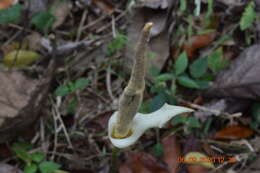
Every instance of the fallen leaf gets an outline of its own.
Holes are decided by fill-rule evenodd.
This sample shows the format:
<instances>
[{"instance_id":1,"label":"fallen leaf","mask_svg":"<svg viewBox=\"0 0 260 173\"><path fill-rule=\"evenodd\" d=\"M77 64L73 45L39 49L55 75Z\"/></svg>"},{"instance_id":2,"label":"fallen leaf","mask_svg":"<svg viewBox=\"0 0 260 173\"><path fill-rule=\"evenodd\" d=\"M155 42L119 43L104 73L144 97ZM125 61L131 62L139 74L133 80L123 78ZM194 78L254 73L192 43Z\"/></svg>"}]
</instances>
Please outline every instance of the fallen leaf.
<instances>
[{"instance_id":1,"label":"fallen leaf","mask_svg":"<svg viewBox=\"0 0 260 173\"><path fill-rule=\"evenodd\" d=\"M41 113L45 107L44 105L47 98L50 85L57 68L55 61L56 61L56 58L52 58L50 62L44 73L39 80L34 80L27 77L21 72L8 70L7 72L3 71L0 72L0 81L2 82L0 86L0 137L0 143L5 142L11 140L15 137L24 133L26 129L30 129L32 131L36 121L42 113Z\"/></svg>"},{"instance_id":2,"label":"fallen leaf","mask_svg":"<svg viewBox=\"0 0 260 173\"><path fill-rule=\"evenodd\" d=\"M55 21L53 25L52 24L52 29L54 29L58 27L63 24L66 18L69 14L72 8L72 5L70 1L65 0L63 1L59 1L53 4L51 10L52 15L55 17Z\"/></svg>"},{"instance_id":3,"label":"fallen leaf","mask_svg":"<svg viewBox=\"0 0 260 173\"><path fill-rule=\"evenodd\" d=\"M206 168L215 168L213 164L213 162L210 157L209 157L202 153L198 152L191 152L187 153L184 157L185 164L186 163L195 165L199 165Z\"/></svg>"},{"instance_id":4,"label":"fallen leaf","mask_svg":"<svg viewBox=\"0 0 260 173\"><path fill-rule=\"evenodd\" d=\"M260 100L260 92L259 94L260 87L259 78L260 70L259 65L260 67L260 57L259 59L260 51L260 45L253 45L242 52L239 57L232 61L232 62L228 69L222 71L218 73L217 78L212 87L205 94L206 96L215 97L229 97L247 99Z\"/></svg>"},{"instance_id":5,"label":"fallen leaf","mask_svg":"<svg viewBox=\"0 0 260 173\"><path fill-rule=\"evenodd\" d=\"M111 3L106 0L92 0L93 3L98 7L108 14L110 14L114 12L115 10Z\"/></svg>"},{"instance_id":6,"label":"fallen leaf","mask_svg":"<svg viewBox=\"0 0 260 173\"><path fill-rule=\"evenodd\" d=\"M166 167L156 160L151 154L143 152L134 152L130 154L126 163L122 164L119 169L119 173L169 173L169 172Z\"/></svg>"},{"instance_id":7,"label":"fallen leaf","mask_svg":"<svg viewBox=\"0 0 260 173\"><path fill-rule=\"evenodd\" d=\"M163 157L164 162L167 163L170 173L176 173L177 168L179 164L179 162L178 160L181 155L181 149L179 144L176 139L176 136L174 135L170 135L168 136L163 138L162 142L164 154Z\"/></svg>"},{"instance_id":8,"label":"fallen leaf","mask_svg":"<svg viewBox=\"0 0 260 173\"><path fill-rule=\"evenodd\" d=\"M19 1L17 0L1 0L0 3L0 10L3 9L7 8L17 3Z\"/></svg>"},{"instance_id":9,"label":"fallen leaf","mask_svg":"<svg viewBox=\"0 0 260 173\"><path fill-rule=\"evenodd\" d=\"M25 39L28 43L29 50L36 51L40 50L41 46L42 37L39 33L35 32L33 32L33 33L27 36L26 37Z\"/></svg>"},{"instance_id":10,"label":"fallen leaf","mask_svg":"<svg viewBox=\"0 0 260 173\"><path fill-rule=\"evenodd\" d=\"M215 38L216 36L216 32L212 32L208 33L194 36L185 44L184 43L183 48L186 52L189 57L192 58L195 52L196 51L201 48L208 46Z\"/></svg>"},{"instance_id":11,"label":"fallen leaf","mask_svg":"<svg viewBox=\"0 0 260 173\"><path fill-rule=\"evenodd\" d=\"M5 119L3 118L10 118L14 117L18 114L19 110L23 108L28 102L30 98L30 93L34 90L35 86L35 81L29 79L17 72L0 72L0 80L2 83L0 86L0 91L1 89L0 96L0 121L1 119L0 128Z\"/></svg>"},{"instance_id":12,"label":"fallen leaf","mask_svg":"<svg viewBox=\"0 0 260 173\"><path fill-rule=\"evenodd\" d=\"M21 67L26 66L32 64L32 63L40 58L40 55L37 53L33 51L25 50L13 50L4 56L4 65L8 67Z\"/></svg>"},{"instance_id":13,"label":"fallen leaf","mask_svg":"<svg viewBox=\"0 0 260 173\"><path fill-rule=\"evenodd\" d=\"M254 131L247 127L245 127L238 125L231 125L233 126L228 126L221 130L216 133L215 136L216 139L224 139L235 140L247 138L254 134Z\"/></svg>"}]
</instances>

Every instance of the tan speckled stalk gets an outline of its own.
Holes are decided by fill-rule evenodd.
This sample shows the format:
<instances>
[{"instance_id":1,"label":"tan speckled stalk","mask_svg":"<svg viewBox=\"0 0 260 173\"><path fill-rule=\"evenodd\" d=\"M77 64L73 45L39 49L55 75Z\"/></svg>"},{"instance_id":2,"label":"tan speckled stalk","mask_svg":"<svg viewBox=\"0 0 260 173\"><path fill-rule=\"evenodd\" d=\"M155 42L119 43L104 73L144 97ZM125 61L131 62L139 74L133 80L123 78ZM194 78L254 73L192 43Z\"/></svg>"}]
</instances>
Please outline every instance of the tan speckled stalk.
<instances>
[{"instance_id":1,"label":"tan speckled stalk","mask_svg":"<svg viewBox=\"0 0 260 173\"><path fill-rule=\"evenodd\" d=\"M117 122L114 128L113 135L114 137L119 138L123 138L128 136L131 132L131 124L133 119L139 108L142 101L143 96L143 92L145 88L145 60L146 50L150 34L150 30L153 24L151 23L147 23L144 27L140 38L137 44L135 56L135 61L130 80L122 95L121 96L119 103L119 108L118 113Z\"/></svg>"}]
</instances>

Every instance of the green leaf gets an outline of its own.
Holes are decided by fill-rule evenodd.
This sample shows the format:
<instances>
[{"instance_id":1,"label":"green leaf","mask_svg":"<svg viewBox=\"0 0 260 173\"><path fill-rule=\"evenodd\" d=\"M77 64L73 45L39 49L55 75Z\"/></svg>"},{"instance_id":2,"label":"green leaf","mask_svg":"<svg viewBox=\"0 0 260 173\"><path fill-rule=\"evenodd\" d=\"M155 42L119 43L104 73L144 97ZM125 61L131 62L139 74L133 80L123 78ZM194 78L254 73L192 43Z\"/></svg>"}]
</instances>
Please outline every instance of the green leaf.
<instances>
[{"instance_id":1,"label":"green leaf","mask_svg":"<svg viewBox=\"0 0 260 173\"><path fill-rule=\"evenodd\" d=\"M37 29L44 31L48 29L53 25L55 21L55 17L49 12L39 12L34 16L32 17L31 22L32 24L36 26Z\"/></svg>"},{"instance_id":2,"label":"green leaf","mask_svg":"<svg viewBox=\"0 0 260 173\"><path fill-rule=\"evenodd\" d=\"M206 73L208 65L207 58L203 57L196 59L190 66L189 68L191 76L195 78L197 78L201 77Z\"/></svg>"},{"instance_id":3,"label":"green leaf","mask_svg":"<svg viewBox=\"0 0 260 173\"><path fill-rule=\"evenodd\" d=\"M18 20L20 18L22 9L22 5L18 4L12 6L11 7L6 9L0 10L0 24L5 24L10 22L14 22Z\"/></svg>"},{"instance_id":4,"label":"green leaf","mask_svg":"<svg viewBox=\"0 0 260 173\"><path fill-rule=\"evenodd\" d=\"M167 98L166 97L164 93L162 92L159 93L159 94L154 97L151 101L149 105L149 112L153 112L157 110L163 106L166 101Z\"/></svg>"},{"instance_id":5,"label":"green leaf","mask_svg":"<svg viewBox=\"0 0 260 173\"><path fill-rule=\"evenodd\" d=\"M160 73L160 69L155 66L151 66L149 69L149 74L153 77L155 77L159 75Z\"/></svg>"},{"instance_id":6,"label":"green leaf","mask_svg":"<svg viewBox=\"0 0 260 173\"><path fill-rule=\"evenodd\" d=\"M119 33L115 36L117 37L107 46L107 54L108 56L112 56L115 52L120 50L121 49L127 44L127 40L128 40L127 36Z\"/></svg>"},{"instance_id":7,"label":"green leaf","mask_svg":"<svg viewBox=\"0 0 260 173\"><path fill-rule=\"evenodd\" d=\"M25 148L18 146L13 146L12 148L16 155L16 157L20 158L22 160L27 164L30 164L32 160L31 157L31 155L27 153L27 150L26 152Z\"/></svg>"},{"instance_id":8,"label":"green leaf","mask_svg":"<svg viewBox=\"0 0 260 173\"><path fill-rule=\"evenodd\" d=\"M201 80L195 80L196 83L199 87L199 89L207 89L211 87L209 86L211 86L209 81Z\"/></svg>"},{"instance_id":9,"label":"green leaf","mask_svg":"<svg viewBox=\"0 0 260 173\"><path fill-rule=\"evenodd\" d=\"M152 52L148 52L147 57L147 58L152 59L156 58L158 55L156 53Z\"/></svg>"},{"instance_id":10,"label":"green leaf","mask_svg":"<svg viewBox=\"0 0 260 173\"><path fill-rule=\"evenodd\" d=\"M255 6L255 4L252 0L247 6L244 11L240 20L240 29L243 30L247 29L247 28L251 27L256 17Z\"/></svg>"},{"instance_id":11,"label":"green leaf","mask_svg":"<svg viewBox=\"0 0 260 173\"><path fill-rule=\"evenodd\" d=\"M83 78L79 78L81 79L76 80L75 84L75 88L78 89L83 89L89 85L90 81L89 79Z\"/></svg>"},{"instance_id":12,"label":"green leaf","mask_svg":"<svg viewBox=\"0 0 260 173\"><path fill-rule=\"evenodd\" d=\"M187 6L187 1L185 0L181 0L180 2L180 6L179 10L182 12L184 12L186 10Z\"/></svg>"},{"instance_id":13,"label":"green leaf","mask_svg":"<svg viewBox=\"0 0 260 173\"><path fill-rule=\"evenodd\" d=\"M172 125L175 126L182 124L185 124L187 121L188 120L187 117L186 117L182 115L177 115L177 117L176 115L172 121Z\"/></svg>"},{"instance_id":14,"label":"green leaf","mask_svg":"<svg viewBox=\"0 0 260 173\"><path fill-rule=\"evenodd\" d=\"M162 74L156 77L155 80L158 81L162 82L170 80L173 80L175 76L173 74L169 73L165 73L163 74Z\"/></svg>"},{"instance_id":15,"label":"green leaf","mask_svg":"<svg viewBox=\"0 0 260 173\"><path fill-rule=\"evenodd\" d=\"M198 119L192 116L188 118L187 125L192 128L200 128L201 126L201 124Z\"/></svg>"},{"instance_id":16,"label":"green leaf","mask_svg":"<svg viewBox=\"0 0 260 173\"><path fill-rule=\"evenodd\" d=\"M251 108L252 117L255 122L260 123L260 103L258 102L259 103L254 103Z\"/></svg>"},{"instance_id":17,"label":"green leaf","mask_svg":"<svg viewBox=\"0 0 260 173\"><path fill-rule=\"evenodd\" d=\"M35 173L37 170L37 165L33 164L25 166L24 171L24 173Z\"/></svg>"},{"instance_id":18,"label":"green leaf","mask_svg":"<svg viewBox=\"0 0 260 173\"><path fill-rule=\"evenodd\" d=\"M186 76L181 76L177 78L178 83L183 86L185 87L198 89L201 87L196 83L197 82L192 79Z\"/></svg>"},{"instance_id":19,"label":"green leaf","mask_svg":"<svg viewBox=\"0 0 260 173\"><path fill-rule=\"evenodd\" d=\"M207 120L204 125L203 132L205 134L207 134L211 125L213 121L213 120L214 119L211 118L207 119Z\"/></svg>"},{"instance_id":20,"label":"green leaf","mask_svg":"<svg viewBox=\"0 0 260 173\"><path fill-rule=\"evenodd\" d=\"M31 155L32 160L38 163L42 161L44 158L45 157L43 153L40 153L38 152Z\"/></svg>"},{"instance_id":21,"label":"green leaf","mask_svg":"<svg viewBox=\"0 0 260 173\"><path fill-rule=\"evenodd\" d=\"M39 168L41 172L42 173L52 173L57 170L62 166L58 164L50 161L45 161L39 164Z\"/></svg>"},{"instance_id":22,"label":"green leaf","mask_svg":"<svg viewBox=\"0 0 260 173\"><path fill-rule=\"evenodd\" d=\"M68 113L74 114L76 110L76 107L78 103L76 96L74 96L70 101L68 105L67 106Z\"/></svg>"},{"instance_id":23,"label":"green leaf","mask_svg":"<svg viewBox=\"0 0 260 173\"><path fill-rule=\"evenodd\" d=\"M13 144L12 149L22 150L26 151L31 149L34 147L32 145L26 142L17 142Z\"/></svg>"},{"instance_id":24,"label":"green leaf","mask_svg":"<svg viewBox=\"0 0 260 173\"><path fill-rule=\"evenodd\" d=\"M208 58L208 65L210 69L214 72L218 72L224 68L229 64L229 61L224 58L223 52L222 48L220 48L216 50L211 53Z\"/></svg>"},{"instance_id":25,"label":"green leaf","mask_svg":"<svg viewBox=\"0 0 260 173\"><path fill-rule=\"evenodd\" d=\"M188 60L186 52L183 52L183 53L179 55L175 63L175 71L176 75L179 75L183 73L186 69L188 65Z\"/></svg>"},{"instance_id":26,"label":"green leaf","mask_svg":"<svg viewBox=\"0 0 260 173\"><path fill-rule=\"evenodd\" d=\"M58 96L65 96L69 94L70 94L70 88L66 85L62 85L58 87L55 91L55 95Z\"/></svg>"},{"instance_id":27,"label":"green leaf","mask_svg":"<svg viewBox=\"0 0 260 173\"><path fill-rule=\"evenodd\" d=\"M158 143L154 145L152 149L153 152L156 157L159 157L163 155L163 147L161 143Z\"/></svg>"},{"instance_id":28,"label":"green leaf","mask_svg":"<svg viewBox=\"0 0 260 173\"><path fill-rule=\"evenodd\" d=\"M214 0L208 0L208 4L207 11L206 18L209 18L213 13L213 4Z\"/></svg>"}]
</instances>

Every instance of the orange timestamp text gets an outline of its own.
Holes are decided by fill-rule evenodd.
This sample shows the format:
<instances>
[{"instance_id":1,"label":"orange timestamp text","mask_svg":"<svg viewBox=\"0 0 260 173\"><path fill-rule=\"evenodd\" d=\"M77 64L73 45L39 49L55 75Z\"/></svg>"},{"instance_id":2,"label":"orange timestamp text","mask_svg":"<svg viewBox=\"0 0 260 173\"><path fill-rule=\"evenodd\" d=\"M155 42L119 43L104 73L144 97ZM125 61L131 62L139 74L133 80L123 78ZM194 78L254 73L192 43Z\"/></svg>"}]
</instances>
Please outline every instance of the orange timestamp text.
<instances>
[{"instance_id":1,"label":"orange timestamp text","mask_svg":"<svg viewBox=\"0 0 260 173\"><path fill-rule=\"evenodd\" d=\"M183 157L178 157L177 161L183 163L190 163L203 162L218 163L224 163L226 161L230 163L238 162L237 161L235 157L224 157L220 156L222 157L198 157L200 158L196 157L191 157L187 158Z\"/></svg>"}]
</instances>

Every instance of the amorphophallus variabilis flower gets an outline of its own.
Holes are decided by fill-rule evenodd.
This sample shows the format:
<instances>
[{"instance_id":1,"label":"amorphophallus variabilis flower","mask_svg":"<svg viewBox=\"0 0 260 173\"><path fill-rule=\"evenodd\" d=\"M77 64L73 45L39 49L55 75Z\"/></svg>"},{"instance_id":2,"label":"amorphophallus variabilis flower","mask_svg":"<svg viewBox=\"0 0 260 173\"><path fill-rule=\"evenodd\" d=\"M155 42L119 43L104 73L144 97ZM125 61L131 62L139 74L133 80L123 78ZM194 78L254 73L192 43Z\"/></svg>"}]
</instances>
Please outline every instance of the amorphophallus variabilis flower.
<instances>
[{"instance_id":1,"label":"amorphophallus variabilis flower","mask_svg":"<svg viewBox=\"0 0 260 173\"><path fill-rule=\"evenodd\" d=\"M174 106L165 104L158 110L154 112L149 114L145 114L137 113L140 106L142 102L143 94L145 87L145 60L146 50L150 35L150 31L153 25L152 23L146 23L143 29L139 40L136 49L134 67L133 67L129 83L124 90L120 98L119 103L119 110L113 113L109 120L108 128L108 132L109 138L114 146L120 148L124 148L129 146L135 143L138 139L147 129L159 127L160 128L173 117L178 114L192 111L192 109L187 108L178 106Z\"/></svg>"}]
</instances>

